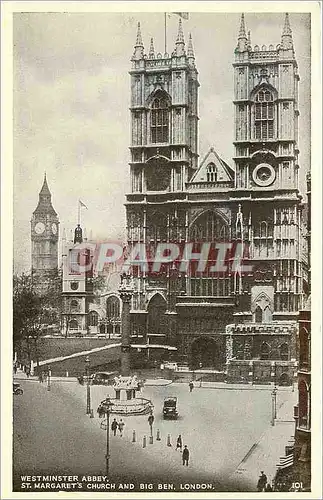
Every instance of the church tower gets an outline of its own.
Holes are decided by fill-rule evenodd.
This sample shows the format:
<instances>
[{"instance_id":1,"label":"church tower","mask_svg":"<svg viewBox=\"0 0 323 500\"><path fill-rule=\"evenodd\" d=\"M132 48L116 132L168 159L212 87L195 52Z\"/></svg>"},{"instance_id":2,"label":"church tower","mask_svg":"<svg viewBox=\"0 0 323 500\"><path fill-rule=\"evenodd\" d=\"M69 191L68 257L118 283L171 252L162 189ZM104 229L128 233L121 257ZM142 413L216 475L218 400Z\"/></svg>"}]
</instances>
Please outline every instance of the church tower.
<instances>
[{"instance_id":1,"label":"church tower","mask_svg":"<svg viewBox=\"0 0 323 500\"><path fill-rule=\"evenodd\" d=\"M230 360L229 371L234 379L236 369L247 379L251 373L253 380L261 380L266 376L275 382L289 383L293 374L292 366L295 361L295 345L296 321L302 298L301 213L301 198L298 188L298 115L298 86L299 78L289 18L286 13L280 41L277 45L251 47L251 34L246 31L244 15L242 15L234 63L235 151L235 188L230 197L239 204L237 219L239 226L236 236L248 244L253 271L247 275L240 277L237 292L238 311L234 314L236 324L227 326L228 356ZM271 368L255 361L247 369L247 359L271 360Z\"/></svg>"},{"instance_id":2,"label":"church tower","mask_svg":"<svg viewBox=\"0 0 323 500\"><path fill-rule=\"evenodd\" d=\"M161 241L185 241L185 232L187 228L187 217L184 205L186 184L197 168L198 156L198 117L197 113L199 84L191 35L186 47L181 20L179 18L178 33L171 54L156 52L153 39L150 40L148 54L145 51L139 22L132 60L131 76L131 153L130 168L131 188L126 200L128 242L131 247L138 242L154 247ZM167 314L171 308L171 299L167 277L159 275L154 278L143 273L135 278L132 308L132 326L134 335L143 338L148 342L164 343L170 329ZM146 333L158 332L158 337L147 339Z\"/></svg>"},{"instance_id":3,"label":"church tower","mask_svg":"<svg viewBox=\"0 0 323 500\"><path fill-rule=\"evenodd\" d=\"M62 271L63 275L62 292L62 301L61 332L64 337L74 336L83 336L89 333L90 320L89 311L90 304L93 299L93 279L92 257L90 246L87 246L86 240L83 236L83 230L79 222L74 231L74 235L73 240L68 241L64 233L62 240Z\"/></svg>"},{"instance_id":4,"label":"church tower","mask_svg":"<svg viewBox=\"0 0 323 500\"><path fill-rule=\"evenodd\" d=\"M44 283L50 277L50 273L58 269L58 250L59 228L59 222L57 214L54 209L51 200L51 194L47 183L46 174L45 174L42 188L39 194L39 199L38 204L32 216L31 223L31 245L32 243L31 266L32 274L39 284Z\"/></svg>"}]
</instances>

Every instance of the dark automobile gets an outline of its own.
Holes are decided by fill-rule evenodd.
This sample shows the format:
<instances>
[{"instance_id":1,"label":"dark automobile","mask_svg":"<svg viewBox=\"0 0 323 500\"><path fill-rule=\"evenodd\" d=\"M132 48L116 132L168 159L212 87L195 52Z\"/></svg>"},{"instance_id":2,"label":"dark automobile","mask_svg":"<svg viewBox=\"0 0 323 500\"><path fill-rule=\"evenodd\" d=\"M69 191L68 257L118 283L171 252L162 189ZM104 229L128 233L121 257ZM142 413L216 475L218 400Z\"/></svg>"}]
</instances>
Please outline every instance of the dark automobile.
<instances>
[{"instance_id":1,"label":"dark automobile","mask_svg":"<svg viewBox=\"0 0 323 500\"><path fill-rule=\"evenodd\" d=\"M165 419L169 418L170 419L177 419L178 417L177 402L177 397L167 397L169 398L165 398L163 408L163 418Z\"/></svg>"},{"instance_id":2,"label":"dark automobile","mask_svg":"<svg viewBox=\"0 0 323 500\"><path fill-rule=\"evenodd\" d=\"M94 385L112 385L114 380L115 374L116 376L115 372L98 372L91 375L91 384Z\"/></svg>"},{"instance_id":3,"label":"dark automobile","mask_svg":"<svg viewBox=\"0 0 323 500\"><path fill-rule=\"evenodd\" d=\"M22 395L23 393L23 389L21 388L19 383L13 383L13 394L16 395Z\"/></svg>"}]
</instances>

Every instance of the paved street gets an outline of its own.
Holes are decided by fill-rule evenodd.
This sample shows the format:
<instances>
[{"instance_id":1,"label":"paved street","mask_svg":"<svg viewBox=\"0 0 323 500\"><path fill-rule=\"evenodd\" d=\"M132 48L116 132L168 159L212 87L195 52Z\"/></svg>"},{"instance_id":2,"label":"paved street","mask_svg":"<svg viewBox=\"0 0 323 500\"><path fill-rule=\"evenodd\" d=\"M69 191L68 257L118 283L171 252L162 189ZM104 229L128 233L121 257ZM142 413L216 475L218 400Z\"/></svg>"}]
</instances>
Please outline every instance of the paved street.
<instances>
[{"instance_id":1,"label":"paved street","mask_svg":"<svg viewBox=\"0 0 323 500\"><path fill-rule=\"evenodd\" d=\"M118 436L110 438L111 448L110 474L111 480L185 483L212 483L215 491L239 490L239 478L234 473L250 449L270 427L271 407L271 390L231 390L208 388L195 388L191 394L186 384L173 384L165 386L150 386L143 389L142 396L151 399L155 407L154 444L149 444L149 429L146 416L124 418L126 424L123 438ZM75 382L53 381L51 391L47 391L46 385L32 380L21 381L24 392L23 396L14 396L14 453L15 477L24 474L105 474L105 451L106 433L100 429L100 423L96 411L98 404L108 395L113 396L113 389L102 386L91 386L92 405L95 418L91 420L86 414L86 387ZM172 395L178 396L180 417L177 421L164 421L161 414L163 398ZM191 454L189 467L183 467L180 453L175 451L177 434L182 434L183 444L187 444ZM255 470L254 475L249 473L243 487L253 492L259 470ZM281 390L278 394L278 408L293 397L290 390ZM172 448L166 445L167 434L171 435ZM143 435L147 435L147 446L142 448ZM156 430L160 429L161 441L156 441ZM132 443L133 429L136 433L136 442ZM265 467L260 463L255 463L255 469Z\"/></svg>"}]
</instances>

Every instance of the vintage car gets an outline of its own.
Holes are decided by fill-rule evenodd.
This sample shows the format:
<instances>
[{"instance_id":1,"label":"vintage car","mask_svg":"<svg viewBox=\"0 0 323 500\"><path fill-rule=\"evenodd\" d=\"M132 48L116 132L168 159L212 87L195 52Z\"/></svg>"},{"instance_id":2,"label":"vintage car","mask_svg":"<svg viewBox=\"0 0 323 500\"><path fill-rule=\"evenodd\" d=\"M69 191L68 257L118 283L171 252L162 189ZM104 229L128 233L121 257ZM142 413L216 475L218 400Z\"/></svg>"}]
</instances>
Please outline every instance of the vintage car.
<instances>
[{"instance_id":1,"label":"vintage car","mask_svg":"<svg viewBox=\"0 0 323 500\"><path fill-rule=\"evenodd\" d=\"M170 419L176 419L178 418L177 397L169 397L164 399L163 410L163 418L165 419L169 418Z\"/></svg>"},{"instance_id":2,"label":"vintage car","mask_svg":"<svg viewBox=\"0 0 323 500\"><path fill-rule=\"evenodd\" d=\"M90 383L93 385L112 385L114 381L115 373L116 372L98 372L91 375L91 379Z\"/></svg>"},{"instance_id":3,"label":"vintage car","mask_svg":"<svg viewBox=\"0 0 323 500\"><path fill-rule=\"evenodd\" d=\"M22 395L23 393L23 389L21 388L19 383L13 383L13 394L16 395Z\"/></svg>"}]
</instances>

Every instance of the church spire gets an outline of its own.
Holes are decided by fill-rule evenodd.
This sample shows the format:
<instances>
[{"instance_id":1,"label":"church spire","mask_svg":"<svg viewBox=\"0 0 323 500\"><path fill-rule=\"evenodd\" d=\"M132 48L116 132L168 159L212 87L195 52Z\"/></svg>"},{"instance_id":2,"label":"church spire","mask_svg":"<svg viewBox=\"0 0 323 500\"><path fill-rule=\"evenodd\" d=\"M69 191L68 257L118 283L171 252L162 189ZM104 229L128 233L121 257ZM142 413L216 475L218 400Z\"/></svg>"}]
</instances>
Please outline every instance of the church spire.
<instances>
[{"instance_id":1,"label":"church spire","mask_svg":"<svg viewBox=\"0 0 323 500\"><path fill-rule=\"evenodd\" d=\"M248 39L246 34L246 30L244 14L242 13L241 17L240 26L238 37L238 42L237 49L241 52L246 51L248 47Z\"/></svg>"},{"instance_id":2,"label":"church spire","mask_svg":"<svg viewBox=\"0 0 323 500\"><path fill-rule=\"evenodd\" d=\"M286 12L283 30L281 40L282 49L286 49L287 50L293 48L292 31L290 25L289 16Z\"/></svg>"},{"instance_id":3,"label":"church spire","mask_svg":"<svg viewBox=\"0 0 323 500\"><path fill-rule=\"evenodd\" d=\"M154 59L155 57L154 43L153 38L151 38L149 52L149 59Z\"/></svg>"},{"instance_id":4,"label":"church spire","mask_svg":"<svg viewBox=\"0 0 323 500\"><path fill-rule=\"evenodd\" d=\"M38 204L34 212L35 213L39 213L57 215L52 205L51 198L51 193L49 189L47 181L46 172L44 174L44 178L42 187L39 193L39 199Z\"/></svg>"},{"instance_id":5,"label":"church spire","mask_svg":"<svg viewBox=\"0 0 323 500\"><path fill-rule=\"evenodd\" d=\"M242 13L241 18L240 24L240 28L239 33L238 40L243 39L247 39L246 34L246 29L245 24L244 13Z\"/></svg>"},{"instance_id":6,"label":"church spire","mask_svg":"<svg viewBox=\"0 0 323 500\"><path fill-rule=\"evenodd\" d=\"M181 56L185 54L185 44L181 18L179 18L179 22L178 33L176 41L175 55L177 56Z\"/></svg>"},{"instance_id":7,"label":"church spire","mask_svg":"<svg viewBox=\"0 0 323 500\"><path fill-rule=\"evenodd\" d=\"M143 58L144 54L144 47L142 39L141 31L140 22L138 22L137 29L136 44L135 42L134 50L133 59L139 59Z\"/></svg>"}]
</instances>

